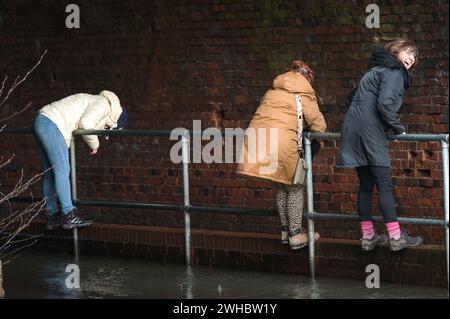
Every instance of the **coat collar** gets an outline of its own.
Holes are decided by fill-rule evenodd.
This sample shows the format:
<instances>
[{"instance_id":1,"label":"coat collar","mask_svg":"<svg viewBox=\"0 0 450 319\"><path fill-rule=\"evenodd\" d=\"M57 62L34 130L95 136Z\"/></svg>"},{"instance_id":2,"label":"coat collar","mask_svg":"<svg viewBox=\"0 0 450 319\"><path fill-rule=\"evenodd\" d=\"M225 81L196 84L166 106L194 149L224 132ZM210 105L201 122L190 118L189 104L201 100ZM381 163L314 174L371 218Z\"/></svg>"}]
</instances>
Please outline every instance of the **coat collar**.
<instances>
[{"instance_id":1,"label":"coat collar","mask_svg":"<svg viewBox=\"0 0 450 319\"><path fill-rule=\"evenodd\" d=\"M411 75L404 65L400 62L391 54L383 48L377 48L373 53L370 60L368 68L371 69L375 67L383 67L393 69L397 69L401 71L403 76L404 82L404 89L407 90L412 83L412 79Z\"/></svg>"}]
</instances>

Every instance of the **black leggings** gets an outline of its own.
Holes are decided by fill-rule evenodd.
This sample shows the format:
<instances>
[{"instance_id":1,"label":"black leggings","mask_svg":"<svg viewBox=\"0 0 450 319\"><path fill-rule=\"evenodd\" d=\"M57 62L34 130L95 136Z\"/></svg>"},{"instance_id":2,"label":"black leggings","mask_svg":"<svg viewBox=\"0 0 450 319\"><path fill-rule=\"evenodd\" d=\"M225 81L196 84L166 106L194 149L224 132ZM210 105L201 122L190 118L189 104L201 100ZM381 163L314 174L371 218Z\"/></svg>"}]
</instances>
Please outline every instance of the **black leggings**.
<instances>
[{"instance_id":1,"label":"black leggings","mask_svg":"<svg viewBox=\"0 0 450 319\"><path fill-rule=\"evenodd\" d=\"M359 188L357 206L361 221L372 221L372 196L375 184L376 185L379 193L379 207L384 219L385 223L397 222L397 218L391 173L391 167L371 166L356 167L360 183Z\"/></svg>"}]
</instances>

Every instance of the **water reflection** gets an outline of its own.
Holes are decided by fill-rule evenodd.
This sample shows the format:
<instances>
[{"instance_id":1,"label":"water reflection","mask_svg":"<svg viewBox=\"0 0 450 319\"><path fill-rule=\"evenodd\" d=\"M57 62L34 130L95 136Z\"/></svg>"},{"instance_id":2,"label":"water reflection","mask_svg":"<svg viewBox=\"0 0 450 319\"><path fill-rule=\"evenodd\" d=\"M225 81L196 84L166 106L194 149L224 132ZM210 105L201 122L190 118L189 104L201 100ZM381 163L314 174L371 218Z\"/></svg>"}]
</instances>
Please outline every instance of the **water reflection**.
<instances>
[{"instance_id":1,"label":"water reflection","mask_svg":"<svg viewBox=\"0 0 450 319\"><path fill-rule=\"evenodd\" d=\"M29 264L29 266L33 267L33 271L34 275L32 279L25 277L24 279L32 290L35 287L42 287L43 293L46 293L45 298L54 298L77 299L83 298L83 292L81 286L81 277L80 280L80 288L73 288L69 284L72 278L76 279L75 275L66 271L68 265L75 265L80 269L80 265L68 258L66 262L64 259L54 262L49 262L39 258L34 260L36 263ZM32 292L24 298L34 298ZM25 257L23 256L19 258Z\"/></svg>"},{"instance_id":2,"label":"water reflection","mask_svg":"<svg viewBox=\"0 0 450 319\"><path fill-rule=\"evenodd\" d=\"M124 298L128 297L134 293L131 290L127 288L127 283L130 281L131 277L124 267L120 267L116 268L111 266L102 264L94 271L89 271L90 267L86 267L88 271L84 271L84 266L80 267L81 274L87 274L83 276L81 282L81 286L84 291L88 292L90 296L102 297L106 296Z\"/></svg>"},{"instance_id":3,"label":"water reflection","mask_svg":"<svg viewBox=\"0 0 450 319\"><path fill-rule=\"evenodd\" d=\"M75 264L71 256L62 254L34 253L26 253L4 268L4 287L6 291L6 298L68 298L72 299L91 298L131 298L166 299L203 299L208 298L243 299L274 299L371 298L448 298L448 290L433 288L382 283L381 289L367 289L363 281L357 281L323 278L312 280L308 277L268 273L204 267L154 263L146 261L85 256L80 256L80 262ZM79 266L80 275L80 288L67 287L67 277L75 274L65 271L68 264Z\"/></svg>"},{"instance_id":4,"label":"water reflection","mask_svg":"<svg viewBox=\"0 0 450 319\"><path fill-rule=\"evenodd\" d=\"M285 293L286 293L286 297L297 299L321 299L320 289L319 285L315 279L310 279L294 284L287 284L284 289Z\"/></svg>"},{"instance_id":5,"label":"water reflection","mask_svg":"<svg viewBox=\"0 0 450 319\"><path fill-rule=\"evenodd\" d=\"M180 285L185 295L186 300L187 299L194 299L194 296L193 291L195 287L195 279L193 271L191 266L187 265L189 266L186 266L185 274Z\"/></svg>"}]
</instances>

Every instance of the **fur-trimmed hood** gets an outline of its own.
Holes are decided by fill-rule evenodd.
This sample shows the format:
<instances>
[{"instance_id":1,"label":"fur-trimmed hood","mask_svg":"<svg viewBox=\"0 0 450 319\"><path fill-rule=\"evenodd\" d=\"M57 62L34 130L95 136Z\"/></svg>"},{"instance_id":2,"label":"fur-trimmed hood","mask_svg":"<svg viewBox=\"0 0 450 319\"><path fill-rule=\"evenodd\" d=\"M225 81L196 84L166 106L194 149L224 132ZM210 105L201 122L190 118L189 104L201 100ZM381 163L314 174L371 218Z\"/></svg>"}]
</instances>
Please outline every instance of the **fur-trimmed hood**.
<instances>
[{"instance_id":1,"label":"fur-trimmed hood","mask_svg":"<svg viewBox=\"0 0 450 319\"><path fill-rule=\"evenodd\" d=\"M121 114L123 110L121 106L120 101L116 94L110 91L105 90L99 93L99 95L103 97L107 100L111 107L111 111L108 118L107 125L112 129L117 127L117 123Z\"/></svg>"}]
</instances>

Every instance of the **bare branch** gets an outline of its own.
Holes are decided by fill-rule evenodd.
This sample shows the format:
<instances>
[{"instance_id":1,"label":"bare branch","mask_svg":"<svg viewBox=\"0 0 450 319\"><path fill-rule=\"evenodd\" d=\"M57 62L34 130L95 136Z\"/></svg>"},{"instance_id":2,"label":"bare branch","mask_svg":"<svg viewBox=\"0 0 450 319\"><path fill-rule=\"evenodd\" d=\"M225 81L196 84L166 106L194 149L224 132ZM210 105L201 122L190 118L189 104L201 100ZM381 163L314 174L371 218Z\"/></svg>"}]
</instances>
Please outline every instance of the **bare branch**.
<instances>
[{"instance_id":1,"label":"bare branch","mask_svg":"<svg viewBox=\"0 0 450 319\"><path fill-rule=\"evenodd\" d=\"M7 234L5 242L0 243L0 254L8 249L15 243L15 238L26 228L30 225L31 221L35 219L40 213L43 209L45 204L45 199L38 202L33 203L4 225L0 230L0 234ZM21 241L16 241L17 242Z\"/></svg>"},{"instance_id":2,"label":"bare branch","mask_svg":"<svg viewBox=\"0 0 450 319\"><path fill-rule=\"evenodd\" d=\"M5 118L1 119L0 118L0 122L5 122L14 117L22 113L26 110L31 107L32 103L30 101L25 107L9 116Z\"/></svg>"},{"instance_id":3,"label":"bare branch","mask_svg":"<svg viewBox=\"0 0 450 319\"><path fill-rule=\"evenodd\" d=\"M9 97L12 92L21 84L27 79L27 78L36 68L42 61L43 58L47 52L47 50L45 50L38 61L25 75L21 80L19 76L17 76L14 82L5 96L0 103L0 107L4 104ZM3 90L3 85L2 87L2 92ZM4 83L6 80L5 78Z\"/></svg>"},{"instance_id":4,"label":"bare branch","mask_svg":"<svg viewBox=\"0 0 450 319\"><path fill-rule=\"evenodd\" d=\"M13 256L12 259L2 261L2 264L5 265L11 262L20 256L20 254L19 254L15 256L13 255L16 254L20 251L33 245L37 242L38 238L42 237L42 235L37 235L39 236L33 236L33 238L30 238L27 240L31 241L32 239L36 239L30 243L26 245L20 247L15 250L4 255L3 258L6 258L10 256Z\"/></svg>"},{"instance_id":5,"label":"bare branch","mask_svg":"<svg viewBox=\"0 0 450 319\"><path fill-rule=\"evenodd\" d=\"M15 154L13 154L9 159L2 163L3 159L3 155L0 159L0 169L7 165L11 163L13 158L14 158Z\"/></svg>"},{"instance_id":6,"label":"bare branch","mask_svg":"<svg viewBox=\"0 0 450 319\"><path fill-rule=\"evenodd\" d=\"M4 233L8 231L8 227L15 224L22 224L24 216L31 213L36 210L38 214L43 208L46 201L44 198L43 200L30 204L27 208L22 211L17 211L11 216L7 218L5 218L5 220L1 226L0 233Z\"/></svg>"},{"instance_id":7,"label":"bare branch","mask_svg":"<svg viewBox=\"0 0 450 319\"><path fill-rule=\"evenodd\" d=\"M24 208L14 210L11 204L11 200L29 189L34 184L39 181L48 170L35 175L31 179L25 180L23 170L21 170L20 175L11 191L7 192L0 191L0 204L3 208L7 207L6 216L0 216L0 260L8 257L8 261L4 261L3 265L18 257L18 252L23 249L29 247L34 244L41 235L35 235L24 237L19 237L23 232L42 211L45 207L46 199L34 202ZM0 85L0 108L4 105L13 92L18 88L41 63L47 51L46 49L35 65L23 76L17 76L13 81L11 85L8 84L8 76L5 76ZM5 117L0 119L0 132L5 128L6 122L22 113L31 107L31 102L19 110ZM12 155L6 159L0 155L0 169L3 169L13 161L15 155ZM1 270L0 272L0 280L1 278Z\"/></svg>"},{"instance_id":8,"label":"bare branch","mask_svg":"<svg viewBox=\"0 0 450 319\"><path fill-rule=\"evenodd\" d=\"M41 178L45 173L45 172L40 173L34 176L30 179L24 183L23 182L23 172L22 170L21 176L18 181L13 190L2 198L0 198L0 204L13 198L19 195L25 191L32 185L39 181Z\"/></svg>"},{"instance_id":9,"label":"bare branch","mask_svg":"<svg viewBox=\"0 0 450 319\"><path fill-rule=\"evenodd\" d=\"M3 93L3 90L5 86L5 84L7 80L8 76L5 76L5 77L2 83L2 86L0 90L0 98Z\"/></svg>"}]
</instances>

